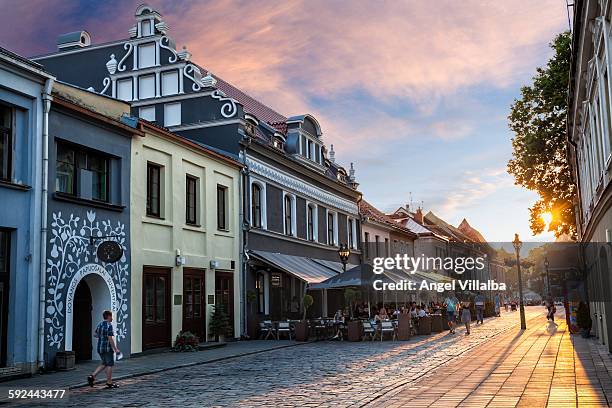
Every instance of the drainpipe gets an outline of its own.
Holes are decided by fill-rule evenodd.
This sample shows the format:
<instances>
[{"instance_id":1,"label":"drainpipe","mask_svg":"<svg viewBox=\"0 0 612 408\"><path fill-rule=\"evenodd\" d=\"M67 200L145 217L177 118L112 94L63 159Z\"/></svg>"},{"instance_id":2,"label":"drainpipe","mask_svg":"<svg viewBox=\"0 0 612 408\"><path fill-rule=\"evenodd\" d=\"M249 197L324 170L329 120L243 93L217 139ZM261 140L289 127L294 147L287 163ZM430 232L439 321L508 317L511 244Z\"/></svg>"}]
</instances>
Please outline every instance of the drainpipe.
<instances>
[{"instance_id":1,"label":"drainpipe","mask_svg":"<svg viewBox=\"0 0 612 408\"><path fill-rule=\"evenodd\" d=\"M46 276L46 254L47 232L47 212L48 190L48 169L49 155L48 150L49 136L48 132L49 114L52 98L51 93L54 81L54 79L50 78L46 80L42 96L43 104L42 150L41 209L40 261L40 262L39 315L38 342L38 366L39 370L44 370L46 362L45 359L45 344L44 340L45 328L45 312Z\"/></svg>"},{"instance_id":2,"label":"drainpipe","mask_svg":"<svg viewBox=\"0 0 612 408\"><path fill-rule=\"evenodd\" d=\"M241 237L242 243L241 260L241 275L240 273L242 293L240 297L242 314L241 325L241 334L248 336L248 303L246 297L247 290L246 286L247 280L247 272L249 256L248 255L248 230L250 225L250 221L249 217L250 213L249 202L250 194L249 171L247 160L247 150L250 143L250 138L246 137L240 142L242 164L244 166L241 170L242 181L241 185L242 211L239 218L241 222Z\"/></svg>"}]
</instances>

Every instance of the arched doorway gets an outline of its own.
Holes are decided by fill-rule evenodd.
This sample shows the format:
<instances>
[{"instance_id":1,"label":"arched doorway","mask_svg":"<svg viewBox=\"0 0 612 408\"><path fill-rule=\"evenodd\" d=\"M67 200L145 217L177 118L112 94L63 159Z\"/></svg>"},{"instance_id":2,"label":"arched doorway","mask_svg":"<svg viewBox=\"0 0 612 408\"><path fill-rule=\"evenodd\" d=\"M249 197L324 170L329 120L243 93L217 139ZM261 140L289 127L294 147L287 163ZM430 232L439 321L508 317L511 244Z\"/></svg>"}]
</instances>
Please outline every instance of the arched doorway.
<instances>
[{"instance_id":1,"label":"arched doorway","mask_svg":"<svg viewBox=\"0 0 612 408\"><path fill-rule=\"evenodd\" d=\"M92 360L92 339L91 335L92 331L92 298L90 288L84 278L77 286L74 299L74 314L73 327L79 328L73 332L73 348L76 360Z\"/></svg>"}]
</instances>

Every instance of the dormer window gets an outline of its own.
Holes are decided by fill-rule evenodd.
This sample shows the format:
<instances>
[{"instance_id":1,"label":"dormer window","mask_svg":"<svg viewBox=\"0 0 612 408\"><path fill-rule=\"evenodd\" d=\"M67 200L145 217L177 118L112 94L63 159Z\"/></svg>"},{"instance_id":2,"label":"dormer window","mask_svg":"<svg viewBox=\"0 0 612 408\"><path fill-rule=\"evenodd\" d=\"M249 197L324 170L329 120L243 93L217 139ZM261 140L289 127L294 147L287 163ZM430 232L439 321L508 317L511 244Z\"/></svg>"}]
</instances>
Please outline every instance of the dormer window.
<instances>
[{"instance_id":1,"label":"dormer window","mask_svg":"<svg viewBox=\"0 0 612 408\"><path fill-rule=\"evenodd\" d=\"M273 147L280 150L284 150L284 145L283 141L277 138L274 138L273 141Z\"/></svg>"},{"instance_id":2,"label":"dormer window","mask_svg":"<svg viewBox=\"0 0 612 408\"><path fill-rule=\"evenodd\" d=\"M255 135L255 127L253 123L247 122L245 125L245 131L246 135L250 137L254 137Z\"/></svg>"}]
</instances>

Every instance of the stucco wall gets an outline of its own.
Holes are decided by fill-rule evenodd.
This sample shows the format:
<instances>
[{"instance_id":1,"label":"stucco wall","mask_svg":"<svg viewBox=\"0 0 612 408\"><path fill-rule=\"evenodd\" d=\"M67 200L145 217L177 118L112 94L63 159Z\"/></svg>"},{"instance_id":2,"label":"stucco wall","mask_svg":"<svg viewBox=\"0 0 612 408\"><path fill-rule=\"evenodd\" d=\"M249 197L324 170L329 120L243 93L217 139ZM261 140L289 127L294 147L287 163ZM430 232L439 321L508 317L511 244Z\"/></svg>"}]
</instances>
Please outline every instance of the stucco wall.
<instances>
[{"instance_id":1,"label":"stucco wall","mask_svg":"<svg viewBox=\"0 0 612 408\"><path fill-rule=\"evenodd\" d=\"M171 302L175 295L183 295L183 267L205 269L205 286L206 296L215 294L215 270L210 268L210 260L220 261L219 271L234 272L234 319L235 337L240 335L240 320L239 235L238 213L240 204L239 173L238 168L213 158L196 149L147 131L146 137L134 139L132 149L132 187L131 204L133 251L132 256L132 294L131 313L133 317L132 351L142 352L142 279L144 266L154 266L171 268ZM162 220L146 216L146 168L149 161L163 166L162 177ZM185 224L185 183L186 173L197 177L199 182L199 227ZM228 215L229 231L217 231L216 194L217 183L228 187L229 209ZM171 304L171 340L182 330L182 305ZM185 259L185 265L176 267L175 260L178 250ZM207 305L207 313L212 313L212 305ZM231 261L235 261L235 269L231 271Z\"/></svg>"}]
</instances>

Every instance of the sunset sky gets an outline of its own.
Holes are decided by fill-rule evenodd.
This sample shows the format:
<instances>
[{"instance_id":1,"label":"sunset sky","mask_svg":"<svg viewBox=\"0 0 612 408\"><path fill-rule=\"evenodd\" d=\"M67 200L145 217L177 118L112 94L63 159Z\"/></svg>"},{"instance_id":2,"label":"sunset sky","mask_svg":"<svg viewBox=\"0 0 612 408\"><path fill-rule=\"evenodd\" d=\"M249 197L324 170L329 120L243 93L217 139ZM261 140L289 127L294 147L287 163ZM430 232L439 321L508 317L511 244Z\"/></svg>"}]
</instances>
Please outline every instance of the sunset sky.
<instances>
[{"instance_id":1,"label":"sunset sky","mask_svg":"<svg viewBox=\"0 0 612 408\"><path fill-rule=\"evenodd\" d=\"M524 240L550 240L551 234L535 237L529 232L527 207L535 201L536 195L513 185L513 178L506 173L506 164L511 155L511 134L506 124L510 104L519 94L520 85L527 84L538 66L544 65L552 53L547 44L558 33L568 28L565 0L511 1L238 1L149 1L163 16L178 47L186 45L194 61L287 116L309 112L320 120L326 144L334 144L337 159L347 166L354 161L363 197L385 212L407 203L411 192L413 203L423 205L456 226L464 217L490 241L509 241L517 231ZM133 25L135 8L141 1L0 0L0 46L29 57L54 51L58 34L83 29L90 31L94 44L128 37L127 30Z\"/></svg>"}]
</instances>

